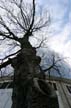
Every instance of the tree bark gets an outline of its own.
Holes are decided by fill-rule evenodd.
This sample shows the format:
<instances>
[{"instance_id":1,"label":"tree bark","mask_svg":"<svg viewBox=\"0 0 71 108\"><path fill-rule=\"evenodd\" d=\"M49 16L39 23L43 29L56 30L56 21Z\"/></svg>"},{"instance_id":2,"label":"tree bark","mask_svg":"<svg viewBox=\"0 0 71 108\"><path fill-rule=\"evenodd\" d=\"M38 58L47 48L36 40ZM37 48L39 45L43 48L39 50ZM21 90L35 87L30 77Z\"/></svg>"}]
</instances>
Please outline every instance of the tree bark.
<instances>
[{"instance_id":1,"label":"tree bark","mask_svg":"<svg viewBox=\"0 0 71 108\"><path fill-rule=\"evenodd\" d=\"M12 108L31 108L32 89L33 83L33 78L36 74L39 69L36 68L39 68L38 65L40 61L40 59L39 61L40 57L36 56L36 50L32 47L30 48L23 48L19 54L12 60L12 65L14 69L14 73L13 86L12 103L13 101L12 106Z\"/></svg>"},{"instance_id":2,"label":"tree bark","mask_svg":"<svg viewBox=\"0 0 71 108\"><path fill-rule=\"evenodd\" d=\"M42 83L40 83L41 87L45 90L44 91L47 91L47 93L45 93L44 94L37 89L37 87L35 87L34 80L35 77L42 77L42 75L43 75L44 78L44 75L42 74L40 74L40 76L38 76L40 72L39 63L40 65L41 59L39 56L36 56L36 49L30 45L31 44L27 41L28 42L23 45L20 46L22 46L21 50L17 56L11 61L12 63L11 62L13 69L14 67L14 73L13 86L12 101L12 107L10 108L34 108L32 107L37 108L59 108L58 105L57 97L51 98L46 94L48 93L51 94L50 90L48 90L48 88L47 83L46 85L44 81L44 84L41 80ZM55 106L53 103L56 102ZM42 86L44 85L47 87ZM52 103L48 103L51 102L52 102ZM40 90L42 91L44 90Z\"/></svg>"},{"instance_id":3,"label":"tree bark","mask_svg":"<svg viewBox=\"0 0 71 108\"><path fill-rule=\"evenodd\" d=\"M39 73L40 72L38 64L39 64L41 60L40 57L36 56L36 52L33 47L31 48L23 48L19 54L14 58L12 62L12 66L14 67L14 72L13 87L12 102L12 107L10 108L59 108L57 99L56 95L55 97L49 97L46 93L46 96L44 92L44 94L38 90L36 86L35 87L34 79ZM48 88L47 84L45 84L45 80L43 85L42 85L43 88L47 90L44 90L49 94L50 94L50 90L48 90L47 86ZM43 86L44 85L46 86L45 87Z\"/></svg>"}]
</instances>

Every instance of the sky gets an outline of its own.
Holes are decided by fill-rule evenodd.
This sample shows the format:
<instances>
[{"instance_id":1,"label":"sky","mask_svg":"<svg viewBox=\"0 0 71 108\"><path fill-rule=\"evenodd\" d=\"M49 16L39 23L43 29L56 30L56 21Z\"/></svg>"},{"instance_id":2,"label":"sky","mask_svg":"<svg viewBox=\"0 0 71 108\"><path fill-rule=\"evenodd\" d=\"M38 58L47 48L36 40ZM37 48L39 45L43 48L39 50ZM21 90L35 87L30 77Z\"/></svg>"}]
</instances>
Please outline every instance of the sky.
<instances>
[{"instance_id":1,"label":"sky","mask_svg":"<svg viewBox=\"0 0 71 108\"><path fill-rule=\"evenodd\" d=\"M70 49L71 45L71 35L70 37L71 33L71 28L70 30L71 26L71 5L70 7L71 3L71 0L36 0L36 4L40 4L38 5L43 8L44 12L45 10L49 10L48 11L50 15L50 20L51 18L50 23L50 24L48 28L46 29L47 33L46 36L49 36L49 38L47 42L48 47L58 53L65 57L69 57L69 58L65 60L70 64L71 67L71 47ZM9 46L6 50L6 48L7 47L4 42L4 45L1 45L0 43L0 57L4 58L3 57L3 55L5 56L10 54L8 54L9 52ZM29 0L28 3L31 1L33 0ZM12 52L13 54L13 50L11 50ZM0 13L1 15L1 11ZM6 53L7 51L7 55ZM33 42L34 44L34 41Z\"/></svg>"},{"instance_id":2,"label":"sky","mask_svg":"<svg viewBox=\"0 0 71 108\"><path fill-rule=\"evenodd\" d=\"M53 50L61 54L66 57L69 57L69 59L67 60L70 65L71 65L71 0L40 0L36 1L41 5L39 6L42 6L44 10L46 8L48 11L50 15L51 23L50 21L48 36L49 34L50 38L48 42L49 47Z\"/></svg>"},{"instance_id":3,"label":"sky","mask_svg":"<svg viewBox=\"0 0 71 108\"><path fill-rule=\"evenodd\" d=\"M47 35L49 36L48 45L51 49L63 55L63 56L71 58L71 47L70 49L71 45L71 35L70 37L71 33L71 5L70 7L71 3L71 0L36 0L36 4L40 4L38 5L43 8L44 11L45 9L48 10L48 11L50 15L51 22L50 23L49 28L47 28L47 32L46 36ZM2 51L5 46L6 48L5 44L3 48L0 44L1 48L0 46L0 52ZM71 59L68 59L68 62L71 66ZM28 3L31 1L33 0L29 0ZM1 15L1 11L0 13ZM1 56L1 52L0 54Z\"/></svg>"}]
</instances>

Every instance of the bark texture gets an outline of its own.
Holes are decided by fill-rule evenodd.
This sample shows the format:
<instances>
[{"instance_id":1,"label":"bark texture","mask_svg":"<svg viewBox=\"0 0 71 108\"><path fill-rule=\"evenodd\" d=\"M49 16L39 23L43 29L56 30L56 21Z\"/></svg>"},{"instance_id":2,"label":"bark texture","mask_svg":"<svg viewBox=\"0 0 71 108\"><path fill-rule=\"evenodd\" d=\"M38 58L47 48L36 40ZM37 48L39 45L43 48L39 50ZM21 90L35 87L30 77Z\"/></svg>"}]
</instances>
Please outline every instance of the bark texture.
<instances>
[{"instance_id":1,"label":"bark texture","mask_svg":"<svg viewBox=\"0 0 71 108\"><path fill-rule=\"evenodd\" d=\"M49 89L46 87L45 87L47 92L49 93L47 93L40 92L44 90L39 90L38 87L35 86L34 79L40 71L39 68L39 66L38 66L41 60L41 58L37 56L36 57L36 52L35 48L31 47L32 48L23 48L20 52L12 61L12 65L14 68L14 76L13 83L14 81L13 87L12 102L12 108L58 108L58 106L57 97L52 98L47 95L48 94L50 95L51 94ZM56 103L54 106L54 102ZM39 84L42 85L42 84L43 83ZM45 85L47 86L46 83ZM43 86L42 88L44 88Z\"/></svg>"},{"instance_id":2,"label":"bark texture","mask_svg":"<svg viewBox=\"0 0 71 108\"><path fill-rule=\"evenodd\" d=\"M19 54L14 58L12 62L12 66L14 67L14 72L15 70L14 75L14 79L13 83L14 82L13 90L12 101L13 99L12 108L31 108L31 103L30 105L31 101L31 95L32 97L31 93L32 93L33 77L36 75L38 68L37 70L38 66L38 65L40 61L40 57L36 56L36 51L33 47L31 48L23 48Z\"/></svg>"}]
</instances>

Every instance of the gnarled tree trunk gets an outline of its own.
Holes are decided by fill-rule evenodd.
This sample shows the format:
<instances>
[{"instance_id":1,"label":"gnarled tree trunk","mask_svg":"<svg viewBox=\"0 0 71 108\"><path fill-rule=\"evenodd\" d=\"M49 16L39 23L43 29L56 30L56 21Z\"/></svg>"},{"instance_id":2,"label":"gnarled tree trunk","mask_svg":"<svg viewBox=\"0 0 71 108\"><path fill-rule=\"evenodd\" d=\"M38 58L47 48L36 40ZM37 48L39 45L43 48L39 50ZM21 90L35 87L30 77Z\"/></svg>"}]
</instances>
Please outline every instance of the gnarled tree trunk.
<instances>
[{"instance_id":1,"label":"gnarled tree trunk","mask_svg":"<svg viewBox=\"0 0 71 108\"><path fill-rule=\"evenodd\" d=\"M19 54L18 54L16 58L14 58L12 62L12 66L14 67L14 82L13 80L14 84L13 90L12 101L13 99L12 103L13 101L12 105L12 108L31 108L32 93L33 79L37 72L38 70L39 72L38 65L40 61L40 57L36 56L36 50L32 47L30 48L23 48Z\"/></svg>"},{"instance_id":2,"label":"gnarled tree trunk","mask_svg":"<svg viewBox=\"0 0 71 108\"><path fill-rule=\"evenodd\" d=\"M37 56L36 55L36 50L32 47L30 48L23 48L19 54L14 58L12 62L12 66L14 67L14 82L13 80L14 84L13 91L12 100L13 104L12 102L12 108L59 108L57 99L56 95L53 97L51 97L51 90L52 88L50 90L50 86L47 86L49 85L44 82L46 81L39 80L39 84L36 85L34 81L35 77L37 77L37 75L38 75L40 71L39 68L39 64L41 60L41 58Z\"/></svg>"}]
</instances>

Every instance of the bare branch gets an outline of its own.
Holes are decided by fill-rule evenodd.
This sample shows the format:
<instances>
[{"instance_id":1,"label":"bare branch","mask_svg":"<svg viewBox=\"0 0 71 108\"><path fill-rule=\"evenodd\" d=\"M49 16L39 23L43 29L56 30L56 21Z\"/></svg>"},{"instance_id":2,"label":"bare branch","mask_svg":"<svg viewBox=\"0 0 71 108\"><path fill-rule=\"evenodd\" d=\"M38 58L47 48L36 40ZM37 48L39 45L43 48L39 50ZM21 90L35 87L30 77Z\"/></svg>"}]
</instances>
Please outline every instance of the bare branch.
<instances>
[{"instance_id":1,"label":"bare branch","mask_svg":"<svg viewBox=\"0 0 71 108\"><path fill-rule=\"evenodd\" d=\"M18 41L19 41L19 38L15 36L15 35L9 28L5 23L2 17L0 15L0 21L1 19L0 23L8 32L9 33L1 32L0 30L0 35L5 36L7 38L12 39Z\"/></svg>"},{"instance_id":2,"label":"bare branch","mask_svg":"<svg viewBox=\"0 0 71 108\"><path fill-rule=\"evenodd\" d=\"M9 59L9 60L1 64L0 65L0 69L5 67L10 64L11 64L11 59Z\"/></svg>"},{"instance_id":3,"label":"bare branch","mask_svg":"<svg viewBox=\"0 0 71 108\"><path fill-rule=\"evenodd\" d=\"M16 5L20 10L21 14L24 24L24 28L23 28L26 32L28 27L29 27L31 18L31 16L32 15L28 15L28 14L23 7L25 7L22 0L20 0L20 4L18 6L18 4L15 0L14 2ZM30 9L30 14L31 14L31 10ZM20 26L21 26L21 25L20 24Z\"/></svg>"},{"instance_id":4,"label":"bare branch","mask_svg":"<svg viewBox=\"0 0 71 108\"><path fill-rule=\"evenodd\" d=\"M52 69L54 66L55 65L52 65L46 69L42 70L45 72Z\"/></svg>"},{"instance_id":5,"label":"bare branch","mask_svg":"<svg viewBox=\"0 0 71 108\"><path fill-rule=\"evenodd\" d=\"M11 58L13 56L14 56L20 52L22 50L20 50L14 53L9 55L2 59L0 59L0 60L4 61L3 60Z\"/></svg>"},{"instance_id":6,"label":"bare branch","mask_svg":"<svg viewBox=\"0 0 71 108\"><path fill-rule=\"evenodd\" d=\"M4 39L8 38L9 39L15 40L13 37L12 38L10 34L6 34L0 31L0 36L3 36Z\"/></svg>"},{"instance_id":7,"label":"bare branch","mask_svg":"<svg viewBox=\"0 0 71 108\"><path fill-rule=\"evenodd\" d=\"M29 36L33 35L32 34L32 29L34 24L35 12L35 0L33 0L33 10L32 8L33 11L32 16L32 20L30 26L29 24L29 28L25 34L24 37L27 37L28 40Z\"/></svg>"},{"instance_id":8,"label":"bare branch","mask_svg":"<svg viewBox=\"0 0 71 108\"><path fill-rule=\"evenodd\" d=\"M62 76L62 74L61 74L59 69L54 67L52 68L57 71L57 72L60 76L61 78Z\"/></svg>"},{"instance_id":9,"label":"bare branch","mask_svg":"<svg viewBox=\"0 0 71 108\"><path fill-rule=\"evenodd\" d=\"M14 28L16 25L16 31L19 26L21 28L18 30L23 30L22 35L23 33L23 38L28 40L29 36L32 36L34 32L39 30L44 27L48 26L49 21L50 23L49 18L46 18L45 22L43 19L45 19L44 16L44 14L42 18L40 14L40 18L38 15L35 11L35 0L31 0L34 2L32 2L32 6L27 10L25 7L25 5L23 1L24 0L20 0L20 4L19 2L15 0L12 0L9 2L13 3L11 4L18 8L17 12L15 13L18 15L15 15L13 11L15 11L15 9L11 9L5 5L4 4L2 0L2 4L4 5L0 5L0 8L6 11L7 16L5 16L9 19L10 23L14 25ZM21 42L18 38L16 34L15 36L15 31L10 29L10 26L9 28L5 22L3 23L2 21L1 25L3 25L3 27L7 30L9 34L8 35L3 33L0 34L4 34L2 36L4 35L4 37L11 39L15 38L13 39L15 40L21 43ZM38 20L39 19L36 24L36 15ZM18 34L17 31L16 33ZM27 5L26 6L27 8Z\"/></svg>"},{"instance_id":10,"label":"bare branch","mask_svg":"<svg viewBox=\"0 0 71 108\"><path fill-rule=\"evenodd\" d=\"M18 16L17 17L13 14L13 12L10 11L11 10L5 7L0 6L0 8L4 9L5 11L8 12L8 14L10 14L11 16L10 18L12 22L16 23L17 22L18 25L25 31L26 29L24 27L17 18ZM12 19L12 18L14 18ZM14 19L14 20L13 20ZM15 21L14 21L15 20Z\"/></svg>"},{"instance_id":11,"label":"bare branch","mask_svg":"<svg viewBox=\"0 0 71 108\"><path fill-rule=\"evenodd\" d=\"M43 43L45 42L47 38L45 37L44 39L43 37L40 43L36 48L37 49L41 47L42 47Z\"/></svg>"},{"instance_id":12,"label":"bare branch","mask_svg":"<svg viewBox=\"0 0 71 108\"><path fill-rule=\"evenodd\" d=\"M57 72L60 76L61 78L62 74L60 72L60 68L61 66L59 64L61 61L65 59L66 58L60 58L56 59L56 57L53 53L52 58L52 64L47 68L42 71L47 72L48 71L50 75L52 69L56 71L57 71Z\"/></svg>"}]
</instances>

